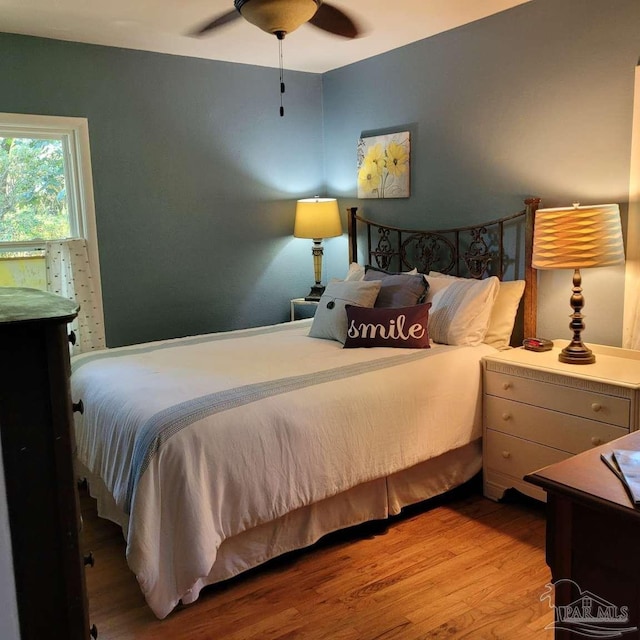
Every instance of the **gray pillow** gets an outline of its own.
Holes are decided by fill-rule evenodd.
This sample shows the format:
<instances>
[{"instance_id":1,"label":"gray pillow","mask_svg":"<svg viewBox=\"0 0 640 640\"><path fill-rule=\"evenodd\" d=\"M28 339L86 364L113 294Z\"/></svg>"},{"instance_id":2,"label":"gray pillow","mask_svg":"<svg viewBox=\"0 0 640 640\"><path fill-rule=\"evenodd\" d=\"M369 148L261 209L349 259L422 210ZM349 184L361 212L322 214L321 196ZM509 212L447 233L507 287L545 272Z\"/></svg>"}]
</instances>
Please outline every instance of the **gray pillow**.
<instances>
[{"instance_id":1,"label":"gray pillow","mask_svg":"<svg viewBox=\"0 0 640 640\"><path fill-rule=\"evenodd\" d=\"M381 283L381 288L374 306L380 308L393 308L414 306L424 301L428 288L428 284L422 274L415 275L403 274L385 274L384 272L373 269L366 269L364 280L369 281L379 280Z\"/></svg>"},{"instance_id":2,"label":"gray pillow","mask_svg":"<svg viewBox=\"0 0 640 640\"><path fill-rule=\"evenodd\" d=\"M381 287L381 280L363 281L352 281L330 280L320 300L309 333L310 337L340 341L343 345L347 336L347 317L345 309L346 304L362 307L373 307Z\"/></svg>"}]
</instances>

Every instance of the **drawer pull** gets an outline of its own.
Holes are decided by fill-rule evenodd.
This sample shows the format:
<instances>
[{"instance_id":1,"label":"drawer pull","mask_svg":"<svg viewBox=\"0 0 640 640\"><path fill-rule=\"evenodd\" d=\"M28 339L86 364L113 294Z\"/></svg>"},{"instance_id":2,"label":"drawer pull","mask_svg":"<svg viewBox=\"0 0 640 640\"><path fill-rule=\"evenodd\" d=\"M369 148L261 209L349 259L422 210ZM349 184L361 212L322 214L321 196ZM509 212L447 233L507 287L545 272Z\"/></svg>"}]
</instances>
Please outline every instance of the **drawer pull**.
<instances>
[{"instance_id":1,"label":"drawer pull","mask_svg":"<svg viewBox=\"0 0 640 640\"><path fill-rule=\"evenodd\" d=\"M74 412L78 412L83 415L84 409L83 400L80 400L76 403L72 403L72 408Z\"/></svg>"},{"instance_id":2,"label":"drawer pull","mask_svg":"<svg viewBox=\"0 0 640 640\"><path fill-rule=\"evenodd\" d=\"M502 453L502 457L506 459L508 459L511 457L511 453L509 451L503 450Z\"/></svg>"},{"instance_id":3,"label":"drawer pull","mask_svg":"<svg viewBox=\"0 0 640 640\"><path fill-rule=\"evenodd\" d=\"M603 442L601 438L597 437L592 437L591 440L592 445L594 446L598 446L602 444L603 444Z\"/></svg>"},{"instance_id":4,"label":"drawer pull","mask_svg":"<svg viewBox=\"0 0 640 640\"><path fill-rule=\"evenodd\" d=\"M511 382L504 382L502 386L503 386L503 390L508 390L513 387Z\"/></svg>"},{"instance_id":5,"label":"drawer pull","mask_svg":"<svg viewBox=\"0 0 640 640\"><path fill-rule=\"evenodd\" d=\"M593 404L592 402L591 408L594 412L598 412L601 411L602 407L603 406L599 403L594 402Z\"/></svg>"},{"instance_id":6,"label":"drawer pull","mask_svg":"<svg viewBox=\"0 0 640 640\"><path fill-rule=\"evenodd\" d=\"M93 624L90 629L90 637L94 639L95 640L98 638L98 632L97 628L95 624Z\"/></svg>"},{"instance_id":7,"label":"drawer pull","mask_svg":"<svg viewBox=\"0 0 640 640\"><path fill-rule=\"evenodd\" d=\"M89 554L84 556L83 558L83 562L85 566L88 566L93 567L95 563L95 560L93 555L90 551Z\"/></svg>"},{"instance_id":8,"label":"drawer pull","mask_svg":"<svg viewBox=\"0 0 640 640\"><path fill-rule=\"evenodd\" d=\"M68 335L68 339L71 345L75 345L77 340L75 332L72 329Z\"/></svg>"},{"instance_id":9,"label":"drawer pull","mask_svg":"<svg viewBox=\"0 0 640 640\"><path fill-rule=\"evenodd\" d=\"M502 413L502 419L506 421L510 420L511 419L511 415L510 413L505 411L505 412Z\"/></svg>"}]
</instances>

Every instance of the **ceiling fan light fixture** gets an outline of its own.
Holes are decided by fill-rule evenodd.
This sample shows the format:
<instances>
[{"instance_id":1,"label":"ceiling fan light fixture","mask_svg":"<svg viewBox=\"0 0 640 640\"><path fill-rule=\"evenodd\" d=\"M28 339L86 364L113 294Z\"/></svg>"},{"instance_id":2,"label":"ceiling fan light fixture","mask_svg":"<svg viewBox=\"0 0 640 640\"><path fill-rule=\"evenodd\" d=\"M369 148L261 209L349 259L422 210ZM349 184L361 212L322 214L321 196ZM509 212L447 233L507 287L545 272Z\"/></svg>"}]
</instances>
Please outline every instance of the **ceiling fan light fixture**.
<instances>
[{"instance_id":1,"label":"ceiling fan light fixture","mask_svg":"<svg viewBox=\"0 0 640 640\"><path fill-rule=\"evenodd\" d=\"M313 17L321 4L321 0L234 0L234 6L246 20L268 33L273 34L281 33L285 34L290 33Z\"/></svg>"}]
</instances>

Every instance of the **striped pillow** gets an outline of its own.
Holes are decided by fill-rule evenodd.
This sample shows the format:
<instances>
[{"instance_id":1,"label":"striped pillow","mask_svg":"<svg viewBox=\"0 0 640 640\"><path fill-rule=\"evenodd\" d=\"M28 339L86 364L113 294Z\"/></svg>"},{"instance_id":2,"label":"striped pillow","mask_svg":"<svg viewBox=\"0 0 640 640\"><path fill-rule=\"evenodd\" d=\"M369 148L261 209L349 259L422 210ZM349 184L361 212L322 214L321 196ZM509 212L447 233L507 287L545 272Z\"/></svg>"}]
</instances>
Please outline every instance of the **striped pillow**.
<instances>
[{"instance_id":1,"label":"striped pillow","mask_svg":"<svg viewBox=\"0 0 640 640\"><path fill-rule=\"evenodd\" d=\"M493 306L499 290L499 278L492 276L482 280L468 279L457 279L434 295L429 318L429 335L433 341L445 344L454 345L476 346L482 343L487 332Z\"/></svg>"}]
</instances>

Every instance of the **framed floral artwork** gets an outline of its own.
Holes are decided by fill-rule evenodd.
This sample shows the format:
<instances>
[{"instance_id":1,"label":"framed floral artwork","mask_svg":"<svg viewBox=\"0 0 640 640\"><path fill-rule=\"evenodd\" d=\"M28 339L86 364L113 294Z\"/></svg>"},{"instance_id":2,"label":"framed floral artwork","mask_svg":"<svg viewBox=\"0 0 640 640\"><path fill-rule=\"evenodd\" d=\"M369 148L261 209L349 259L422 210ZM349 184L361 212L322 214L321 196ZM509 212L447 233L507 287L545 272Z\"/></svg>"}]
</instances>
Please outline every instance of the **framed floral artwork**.
<instances>
[{"instance_id":1,"label":"framed floral artwork","mask_svg":"<svg viewBox=\"0 0 640 640\"><path fill-rule=\"evenodd\" d=\"M391 134L359 138L357 152L357 172L358 198L405 198L410 196L410 131L404 131Z\"/></svg>"}]
</instances>

